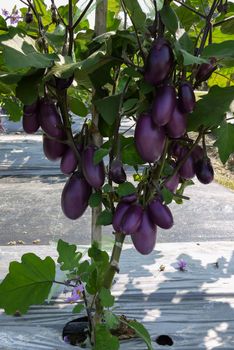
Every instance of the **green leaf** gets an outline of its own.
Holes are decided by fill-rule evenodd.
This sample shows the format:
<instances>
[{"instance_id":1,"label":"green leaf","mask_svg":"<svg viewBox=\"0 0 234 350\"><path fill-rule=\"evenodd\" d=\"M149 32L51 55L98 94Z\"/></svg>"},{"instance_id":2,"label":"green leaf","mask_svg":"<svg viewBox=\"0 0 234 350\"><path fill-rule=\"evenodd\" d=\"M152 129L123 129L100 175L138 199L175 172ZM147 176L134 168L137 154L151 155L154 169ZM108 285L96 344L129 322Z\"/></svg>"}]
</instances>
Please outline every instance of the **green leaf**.
<instances>
[{"instance_id":1,"label":"green leaf","mask_svg":"<svg viewBox=\"0 0 234 350\"><path fill-rule=\"evenodd\" d=\"M65 270L71 271L78 267L80 259L81 259L82 255L81 253L76 251L77 248L76 245L67 243L61 239L59 239L57 246L57 250L59 254L58 260L57 260L61 267L60 267L62 271L67 271Z\"/></svg>"},{"instance_id":2,"label":"green leaf","mask_svg":"<svg viewBox=\"0 0 234 350\"><path fill-rule=\"evenodd\" d=\"M109 210L105 210L101 212L98 217L96 223L96 225L101 225L106 226L111 224L112 222L113 215Z\"/></svg>"},{"instance_id":3,"label":"green leaf","mask_svg":"<svg viewBox=\"0 0 234 350\"><path fill-rule=\"evenodd\" d=\"M179 21L177 16L175 12L171 7L170 5L166 4L165 3L160 13L162 21L168 30L174 35L177 30L179 27Z\"/></svg>"},{"instance_id":4,"label":"green leaf","mask_svg":"<svg viewBox=\"0 0 234 350\"><path fill-rule=\"evenodd\" d=\"M23 113L21 104L20 106L18 102L19 101L14 100L10 98L7 98L3 100L3 106L6 110L10 118L9 119L13 121L20 121Z\"/></svg>"},{"instance_id":5,"label":"green leaf","mask_svg":"<svg viewBox=\"0 0 234 350\"><path fill-rule=\"evenodd\" d=\"M23 255L20 262L14 261L10 263L9 272L0 285L0 308L3 308L7 314L14 314L16 310L17 310L23 314L27 312L28 309L31 305L42 304L48 296L54 280L55 278L55 263L51 257L47 257L43 260L31 252Z\"/></svg>"},{"instance_id":6,"label":"green leaf","mask_svg":"<svg viewBox=\"0 0 234 350\"><path fill-rule=\"evenodd\" d=\"M159 11L163 8L164 2L164 0L156 0L157 10L158 11Z\"/></svg>"},{"instance_id":7,"label":"green leaf","mask_svg":"<svg viewBox=\"0 0 234 350\"><path fill-rule=\"evenodd\" d=\"M120 197L135 193L136 191L135 186L130 182L125 182L121 184L120 184L116 190L117 193Z\"/></svg>"},{"instance_id":8,"label":"green leaf","mask_svg":"<svg viewBox=\"0 0 234 350\"><path fill-rule=\"evenodd\" d=\"M112 186L109 184L105 184L102 189L103 189L103 192L106 193L112 192Z\"/></svg>"},{"instance_id":9,"label":"green leaf","mask_svg":"<svg viewBox=\"0 0 234 350\"><path fill-rule=\"evenodd\" d=\"M23 104L28 105L32 104L38 98L39 92L39 85L43 76L44 72L44 69L40 69L33 74L27 75L23 77L22 78L17 84L16 91L16 96L20 99Z\"/></svg>"},{"instance_id":10,"label":"green leaf","mask_svg":"<svg viewBox=\"0 0 234 350\"><path fill-rule=\"evenodd\" d=\"M234 17L228 21L227 22L222 24L221 29L222 33L229 35L230 35L234 34Z\"/></svg>"},{"instance_id":11,"label":"green leaf","mask_svg":"<svg viewBox=\"0 0 234 350\"><path fill-rule=\"evenodd\" d=\"M123 147L122 147L121 151L122 161L123 163L128 165L133 166L140 164L144 164L145 163L140 156L136 148L135 144L134 137L127 137L129 138L125 138ZM121 145L123 144L122 142L123 138L121 138Z\"/></svg>"},{"instance_id":12,"label":"green leaf","mask_svg":"<svg viewBox=\"0 0 234 350\"><path fill-rule=\"evenodd\" d=\"M104 157L109 154L109 149L104 148L100 148L96 150L94 154L93 160L95 165L96 165L101 162Z\"/></svg>"},{"instance_id":13,"label":"green leaf","mask_svg":"<svg viewBox=\"0 0 234 350\"><path fill-rule=\"evenodd\" d=\"M7 24L5 20L1 15L0 18L0 30L8 31L7 30Z\"/></svg>"},{"instance_id":14,"label":"green leaf","mask_svg":"<svg viewBox=\"0 0 234 350\"><path fill-rule=\"evenodd\" d=\"M220 158L223 164L225 164L231 154L234 153L234 125L229 123L224 122L216 132L217 138L217 142L216 140L215 145L216 147L217 145Z\"/></svg>"},{"instance_id":15,"label":"green leaf","mask_svg":"<svg viewBox=\"0 0 234 350\"><path fill-rule=\"evenodd\" d=\"M126 324L135 331L138 336L143 339L147 346L148 350L153 350L152 344L151 341L150 335L144 326L140 323L134 320L127 323Z\"/></svg>"},{"instance_id":16,"label":"green leaf","mask_svg":"<svg viewBox=\"0 0 234 350\"><path fill-rule=\"evenodd\" d=\"M172 202L173 198L173 193L166 188L164 187L162 191L161 191L165 204L168 204Z\"/></svg>"},{"instance_id":17,"label":"green leaf","mask_svg":"<svg viewBox=\"0 0 234 350\"><path fill-rule=\"evenodd\" d=\"M207 58L211 57L215 57L219 59L219 64L227 66L233 66L234 64L234 40L229 40L219 43L214 43L207 46L205 48L203 51L203 57L207 57Z\"/></svg>"},{"instance_id":18,"label":"green leaf","mask_svg":"<svg viewBox=\"0 0 234 350\"><path fill-rule=\"evenodd\" d=\"M102 198L101 193L97 192L96 193L92 193L90 197L89 198L89 203L90 207L95 208L93 207L98 207L101 203L102 202Z\"/></svg>"},{"instance_id":19,"label":"green leaf","mask_svg":"<svg viewBox=\"0 0 234 350\"><path fill-rule=\"evenodd\" d=\"M76 115L82 117L86 117L88 113L88 110L84 103L80 100L80 98L72 96L69 96L69 106L72 112Z\"/></svg>"},{"instance_id":20,"label":"green leaf","mask_svg":"<svg viewBox=\"0 0 234 350\"><path fill-rule=\"evenodd\" d=\"M2 42L3 48L3 53L2 53L5 64L8 68L12 69L27 68L31 67L38 68L44 68L49 67L54 63L52 62L56 59L56 55L52 54L43 54L36 51L35 46L35 42L30 37L26 36L23 38L17 34L11 39Z\"/></svg>"},{"instance_id":21,"label":"green leaf","mask_svg":"<svg viewBox=\"0 0 234 350\"><path fill-rule=\"evenodd\" d=\"M118 95L110 96L94 101L94 103L98 111L101 115L101 117L105 120L107 124L112 125L118 116L119 115L119 111L121 99L121 94Z\"/></svg>"},{"instance_id":22,"label":"green leaf","mask_svg":"<svg viewBox=\"0 0 234 350\"><path fill-rule=\"evenodd\" d=\"M209 62L207 60L200 57L197 57L182 49L180 49L181 54L182 53L184 61L183 62L185 66L187 65L198 64L205 63Z\"/></svg>"},{"instance_id":23,"label":"green leaf","mask_svg":"<svg viewBox=\"0 0 234 350\"><path fill-rule=\"evenodd\" d=\"M146 16L142 9L137 0L124 0L124 3L127 9L134 24L136 28L136 29L145 31L145 24Z\"/></svg>"},{"instance_id":24,"label":"green leaf","mask_svg":"<svg viewBox=\"0 0 234 350\"><path fill-rule=\"evenodd\" d=\"M113 330L114 329L118 328L120 323L118 316L117 316L112 312L109 310L105 310L104 313L105 324L106 324L108 328Z\"/></svg>"},{"instance_id":25,"label":"green leaf","mask_svg":"<svg viewBox=\"0 0 234 350\"><path fill-rule=\"evenodd\" d=\"M99 293L99 296L101 303L103 307L110 307L114 305L114 298L111 294L110 290L103 287L103 289L102 287Z\"/></svg>"},{"instance_id":26,"label":"green leaf","mask_svg":"<svg viewBox=\"0 0 234 350\"><path fill-rule=\"evenodd\" d=\"M122 112L125 113L129 112L130 111L137 105L138 101L139 100L135 98L131 98L131 99L126 100L123 105L123 109Z\"/></svg>"},{"instance_id":27,"label":"green leaf","mask_svg":"<svg viewBox=\"0 0 234 350\"><path fill-rule=\"evenodd\" d=\"M72 313L79 313L85 309L83 308L85 308L83 304L80 303L78 304L73 308Z\"/></svg>"},{"instance_id":28,"label":"green leaf","mask_svg":"<svg viewBox=\"0 0 234 350\"><path fill-rule=\"evenodd\" d=\"M43 0L33 0L33 3L37 13L41 16L47 15L46 14L46 6Z\"/></svg>"},{"instance_id":29,"label":"green leaf","mask_svg":"<svg viewBox=\"0 0 234 350\"><path fill-rule=\"evenodd\" d=\"M96 342L94 348L94 350L118 350L119 348L119 341L117 337L111 335L111 334L104 324L97 324L95 330L95 338Z\"/></svg>"},{"instance_id":30,"label":"green leaf","mask_svg":"<svg viewBox=\"0 0 234 350\"><path fill-rule=\"evenodd\" d=\"M202 124L206 127L216 126L220 124L224 118L225 113L230 110L230 106L233 100L234 94L234 87L228 87L222 88L217 86L213 86L210 90L208 94L204 95L196 104L194 112L189 116L188 121L188 126L190 131L197 131Z\"/></svg>"}]
</instances>

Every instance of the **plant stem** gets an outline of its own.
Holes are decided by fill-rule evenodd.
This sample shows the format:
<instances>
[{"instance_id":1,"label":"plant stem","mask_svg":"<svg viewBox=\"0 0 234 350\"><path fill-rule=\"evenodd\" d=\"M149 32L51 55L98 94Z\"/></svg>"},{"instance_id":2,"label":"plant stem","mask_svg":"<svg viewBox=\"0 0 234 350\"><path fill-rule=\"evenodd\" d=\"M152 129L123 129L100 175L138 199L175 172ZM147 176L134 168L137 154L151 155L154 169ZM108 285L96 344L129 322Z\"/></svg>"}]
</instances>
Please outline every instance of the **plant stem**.
<instances>
[{"instance_id":1,"label":"plant stem","mask_svg":"<svg viewBox=\"0 0 234 350\"><path fill-rule=\"evenodd\" d=\"M69 21L68 25L69 39L68 52L68 56L72 56L73 45L74 39L73 22L73 5L72 0L69 0Z\"/></svg>"},{"instance_id":2,"label":"plant stem","mask_svg":"<svg viewBox=\"0 0 234 350\"><path fill-rule=\"evenodd\" d=\"M112 251L112 255L110 261L109 267L105 275L103 286L104 287L108 289L111 289L112 284L115 274L115 273L119 271L119 267L118 266L122 250L122 246L125 238L125 235L124 234L120 232L116 232L115 235L115 243Z\"/></svg>"},{"instance_id":3,"label":"plant stem","mask_svg":"<svg viewBox=\"0 0 234 350\"><path fill-rule=\"evenodd\" d=\"M230 16L230 17L224 19L220 21L213 24L213 27L216 27L228 22L229 21L234 20L234 16Z\"/></svg>"},{"instance_id":4,"label":"plant stem","mask_svg":"<svg viewBox=\"0 0 234 350\"><path fill-rule=\"evenodd\" d=\"M82 12L81 14L75 23L74 22L72 29L73 27L73 30L76 28L81 21L82 19L83 18L90 7L94 0L90 0L86 7L85 8Z\"/></svg>"},{"instance_id":5,"label":"plant stem","mask_svg":"<svg viewBox=\"0 0 234 350\"><path fill-rule=\"evenodd\" d=\"M182 6L189 10L190 11L203 18L206 19L206 16L198 11L191 7L185 3L181 1L177 0L174 0L174 2L178 3Z\"/></svg>"}]
</instances>

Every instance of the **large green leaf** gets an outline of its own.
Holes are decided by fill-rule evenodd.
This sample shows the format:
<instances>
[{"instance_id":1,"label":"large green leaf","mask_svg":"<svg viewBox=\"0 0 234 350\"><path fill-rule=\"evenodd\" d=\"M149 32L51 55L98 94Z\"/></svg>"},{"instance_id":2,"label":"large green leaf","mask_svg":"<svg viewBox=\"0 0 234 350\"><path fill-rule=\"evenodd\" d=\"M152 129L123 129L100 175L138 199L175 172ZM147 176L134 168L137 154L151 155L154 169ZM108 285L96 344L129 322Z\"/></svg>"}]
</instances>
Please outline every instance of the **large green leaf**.
<instances>
[{"instance_id":1,"label":"large green leaf","mask_svg":"<svg viewBox=\"0 0 234 350\"><path fill-rule=\"evenodd\" d=\"M124 0L124 3L128 11L135 26L138 30L145 30L145 24L146 16L141 7L139 4L138 0Z\"/></svg>"},{"instance_id":2,"label":"large green leaf","mask_svg":"<svg viewBox=\"0 0 234 350\"><path fill-rule=\"evenodd\" d=\"M110 307L114 305L114 298L111 294L110 290L103 287L103 289L102 287L99 293L99 296L101 303L103 307Z\"/></svg>"},{"instance_id":3,"label":"large green leaf","mask_svg":"<svg viewBox=\"0 0 234 350\"><path fill-rule=\"evenodd\" d=\"M20 311L22 314L26 313L30 306L36 304L42 304L48 296L55 277L55 263L51 257L47 257L43 260L31 252L23 255L20 262L14 261L10 263L9 272L0 285L0 308L3 308L7 314L14 314L16 310Z\"/></svg>"},{"instance_id":4,"label":"large green leaf","mask_svg":"<svg viewBox=\"0 0 234 350\"><path fill-rule=\"evenodd\" d=\"M0 30L7 31L7 24L5 20L1 15L0 17Z\"/></svg>"},{"instance_id":5,"label":"large green leaf","mask_svg":"<svg viewBox=\"0 0 234 350\"><path fill-rule=\"evenodd\" d=\"M177 30L179 27L179 20L175 12L170 5L166 4L165 3L160 13L162 21L168 30L174 35Z\"/></svg>"},{"instance_id":6,"label":"large green leaf","mask_svg":"<svg viewBox=\"0 0 234 350\"><path fill-rule=\"evenodd\" d=\"M44 69L40 69L33 74L27 75L22 77L22 78L18 83L16 89L16 96L20 99L23 104L28 105L32 104L38 97L40 83L44 73Z\"/></svg>"},{"instance_id":7,"label":"large green leaf","mask_svg":"<svg viewBox=\"0 0 234 350\"><path fill-rule=\"evenodd\" d=\"M207 46L203 51L203 57L207 58L211 57L215 57L219 59L219 63L222 65L229 66L234 66L234 40L229 40L219 43L214 43Z\"/></svg>"},{"instance_id":8,"label":"large green leaf","mask_svg":"<svg viewBox=\"0 0 234 350\"><path fill-rule=\"evenodd\" d=\"M200 57L195 56L191 54L183 49L180 49L180 51L183 57L183 62L185 66L188 65L196 64L207 63L207 60Z\"/></svg>"},{"instance_id":9,"label":"large green leaf","mask_svg":"<svg viewBox=\"0 0 234 350\"><path fill-rule=\"evenodd\" d=\"M233 86L234 84L234 67L229 67L231 68L222 68L218 70L217 70L213 73L208 81L209 88L210 87L214 85L217 85L221 87Z\"/></svg>"},{"instance_id":10,"label":"large green leaf","mask_svg":"<svg viewBox=\"0 0 234 350\"><path fill-rule=\"evenodd\" d=\"M8 68L13 69L29 68L30 67L39 68L43 68L50 67L53 63L57 56L53 54L43 54L37 51L36 50L34 40L27 36L22 37L17 34L11 39L2 42L3 48L3 56L5 64Z\"/></svg>"},{"instance_id":11,"label":"large green leaf","mask_svg":"<svg viewBox=\"0 0 234 350\"><path fill-rule=\"evenodd\" d=\"M101 116L106 122L108 125L112 125L118 116L119 115L119 111L121 98L121 94L116 95L110 96L101 99L94 101L94 103L97 109Z\"/></svg>"},{"instance_id":12,"label":"large green leaf","mask_svg":"<svg viewBox=\"0 0 234 350\"><path fill-rule=\"evenodd\" d=\"M225 34L231 35L234 34L234 16L232 16L233 18L229 21L225 23L223 23L221 27L221 31Z\"/></svg>"},{"instance_id":13,"label":"large green leaf","mask_svg":"<svg viewBox=\"0 0 234 350\"><path fill-rule=\"evenodd\" d=\"M87 108L80 98L77 96L69 96L69 106L72 112L76 115L82 117L86 117L88 113L88 109Z\"/></svg>"},{"instance_id":14,"label":"large green leaf","mask_svg":"<svg viewBox=\"0 0 234 350\"><path fill-rule=\"evenodd\" d=\"M224 122L216 132L217 138L217 142L216 140L215 144L218 148L219 154L221 161L225 164L231 154L234 153L234 125L229 123Z\"/></svg>"},{"instance_id":15,"label":"large green leaf","mask_svg":"<svg viewBox=\"0 0 234 350\"><path fill-rule=\"evenodd\" d=\"M22 106L20 105L18 100L13 100L13 98L4 98L3 102L3 106L6 110L9 116L10 120L15 121L20 121L23 113L22 108Z\"/></svg>"},{"instance_id":16,"label":"large green leaf","mask_svg":"<svg viewBox=\"0 0 234 350\"><path fill-rule=\"evenodd\" d=\"M111 334L107 328L104 324L97 324L95 330L95 338L96 342L95 343L94 350L118 350L119 348L119 341L117 337L111 335Z\"/></svg>"},{"instance_id":17,"label":"large green leaf","mask_svg":"<svg viewBox=\"0 0 234 350\"><path fill-rule=\"evenodd\" d=\"M190 115L188 119L189 125L189 130L195 131L198 130L199 126L203 125L207 127L217 126L221 123L224 118L225 113L230 110L230 106L233 100L234 96L234 87L228 87L222 88L217 86L213 86L210 90L208 94L204 95L196 104L194 112Z\"/></svg>"},{"instance_id":18,"label":"large green leaf","mask_svg":"<svg viewBox=\"0 0 234 350\"><path fill-rule=\"evenodd\" d=\"M81 252L77 252L77 248L76 245L67 243L61 239L59 239L57 246L57 250L59 254L58 261L59 262L61 266L61 270L66 271L71 271L74 269L78 268L79 262L82 256Z\"/></svg>"},{"instance_id":19,"label":"large green leaf","mask_svg":"<svg viewBox=\"0 0 234 350\"><path fill-rule=\"evenodd\" d=\"M46 6L43 0L33 0L33 3L35 7L37 13L42 16L46 15Z\"/></svg>"},{"instance_id":20,"label":"large green leaf","mask_svg":"<svg viewBox=\"0 0 234 350\"><path fill-rule=\"evenodd\" d=\"M134 320L134 321L127 322L126 325L127 325L134 330L139 337L146 343L147 347L148 350L153 350L152 344L151 341L150 335L144 326L140 323ZM122 323L122 320L121 321Z\"/></svg>"}]
</instances>

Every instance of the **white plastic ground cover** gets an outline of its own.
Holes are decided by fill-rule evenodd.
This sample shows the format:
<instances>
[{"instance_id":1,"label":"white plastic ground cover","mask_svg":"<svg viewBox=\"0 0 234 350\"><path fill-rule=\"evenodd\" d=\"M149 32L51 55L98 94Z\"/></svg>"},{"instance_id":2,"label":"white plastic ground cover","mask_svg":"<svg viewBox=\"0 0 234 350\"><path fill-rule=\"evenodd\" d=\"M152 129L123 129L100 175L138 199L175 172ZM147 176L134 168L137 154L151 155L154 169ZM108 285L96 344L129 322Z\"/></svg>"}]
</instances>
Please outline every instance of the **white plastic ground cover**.
<instances>
[{"instance_id":1,"label":"white plastic ground cover","mask_svg":"<svg viewBox=\"0 0 234 350\"><path fill-rule=\"evenodd\" d=\"M141 256L130 246L125 246L120 267L120 274L116 277L112 292L117 297L116 312L143 322L150 333L154 349L193 350L234 350L234 242L204 242L199 244L195 243L172 243L158 244L155 251L148 256ZM52 304L32 307L27 315L20 317L7 316L0 310L0 350L53 350L74 349L75 347L65 344L61 337L62 329L66 322L76 317L71 312L72 306L66 304L64 295L60 295ZM22 247L0 247L0 279L7 273L8 262L14 259L18 261L23 253L32 251L43 257L47 255L56 256L55 248L50 246L26 246ZM146 346L139 338L134 340L121 342L121 350L145 350ZM169 335L174 343L171 347L157 345L154 339L163 334ZM177 261L182 258L187 262L187 270L183 272L177 269Z\"/></svg>"}]
</instances>

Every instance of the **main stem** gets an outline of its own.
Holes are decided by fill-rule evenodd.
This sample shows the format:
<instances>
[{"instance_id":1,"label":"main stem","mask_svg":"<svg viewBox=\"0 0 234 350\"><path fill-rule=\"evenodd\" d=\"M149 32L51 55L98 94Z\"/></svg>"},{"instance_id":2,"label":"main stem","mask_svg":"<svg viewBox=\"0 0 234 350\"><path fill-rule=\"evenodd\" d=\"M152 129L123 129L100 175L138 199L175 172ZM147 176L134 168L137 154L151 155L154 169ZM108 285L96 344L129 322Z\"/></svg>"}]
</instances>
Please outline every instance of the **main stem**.
<instances>
[{"instance_id":1,"label":"main stem","mask_svg":"<svg viewBox=\"0 0 234 350\"><path fill-rule=\"evenodd\" d=\"M98 36L106 31L106 27L107 5L107 0L101 0L103 1L97 3L96 7L95 20L95 32L96 36ZM102 206L100 205L97 207L92 209L92 217L91 236L92 242L95 241L99 243L100 246L101 244L101 240L102 232L101 225L96 225L97 216L98 217L102 210ZM102 144L103 140L101 135L99 132L98 128L98 124L99 116L94 105L93 104L92 118L93 130L92 139L93 137L93 142L96 146L100 147ZM93 91L94 95L95 91Z\"/></svg>"}]
</instances>

